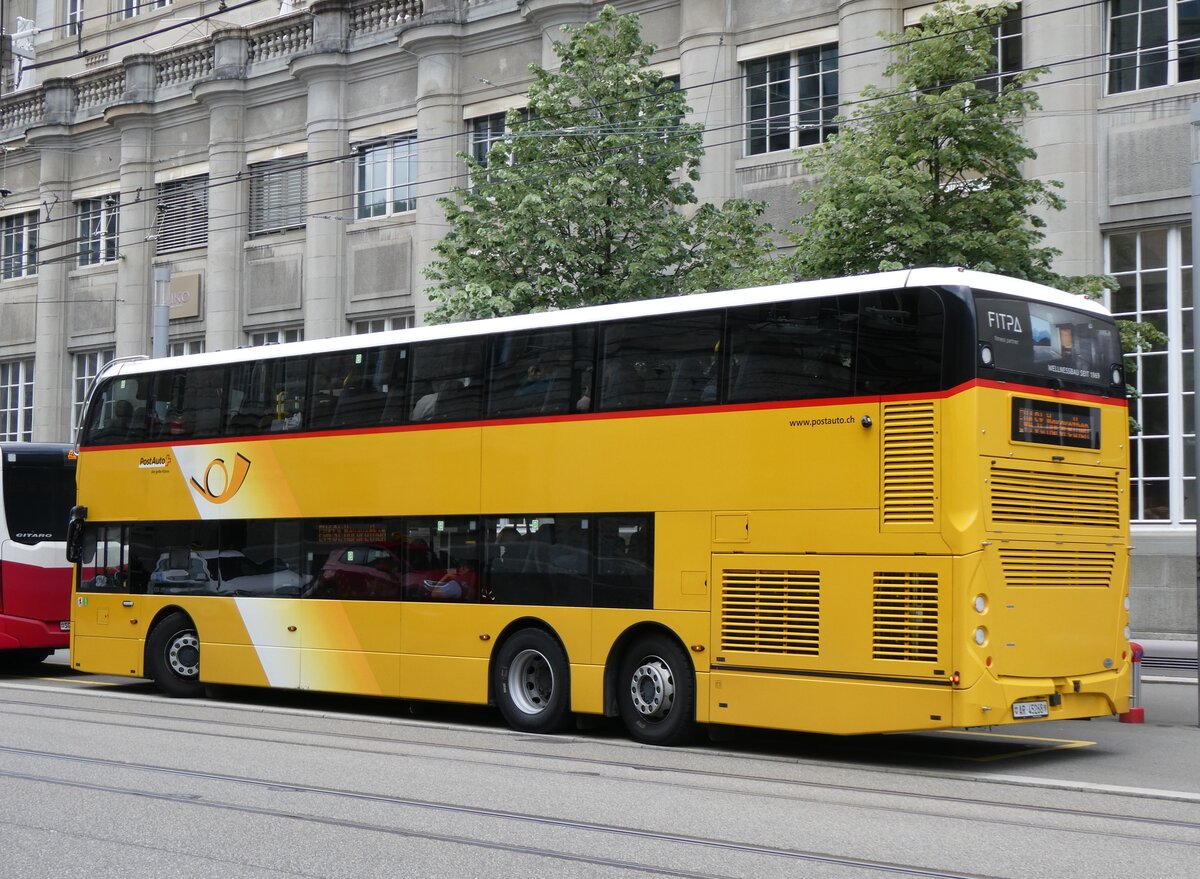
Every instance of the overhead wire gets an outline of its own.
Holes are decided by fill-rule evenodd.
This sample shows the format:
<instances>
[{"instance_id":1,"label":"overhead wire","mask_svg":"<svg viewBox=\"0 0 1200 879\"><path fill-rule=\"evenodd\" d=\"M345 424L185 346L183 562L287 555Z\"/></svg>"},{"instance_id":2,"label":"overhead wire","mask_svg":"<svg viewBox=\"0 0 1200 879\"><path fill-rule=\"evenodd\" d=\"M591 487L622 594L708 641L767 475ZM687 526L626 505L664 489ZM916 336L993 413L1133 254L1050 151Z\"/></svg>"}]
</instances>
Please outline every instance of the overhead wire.
<instances>
[{"instance_id":1,"label":"overhead wire","mask_svg":"<svg viewBox=\"0 0 1200 879\"><path fill-rule=\"evenodd\" d=\"M356 148L353 152L310 160L306 159L257 171L251 165L247 170L209 180L205 186L209 192L216 187L254 181L260 177L297 171L329 163L358 161L363 154ZM630 133L626 129L604 126L587 126L571 130L553 129L531 132L508 132L506 138L579 136L588 134L599 136ZM458 170L454 173L438 178L418 180L390 188L418 187L463 180L466 170ZM354 198L353 193L340 193L335 196L289 203L284 207L315 206L329 201L345 202ZM460 131L426 138L412 138L407 144L413 148L428 145L437 141L463 138L465 133ZM1022 20L1076 10L1101 4L1105 0L1089 0L1072 6L1024 16ZM718 84L746 80L745 73L721 80L715 79L680 88L685 93L698 88L713 88ZM872 103L908 92L899 90L870 98L837 103L839 109ZM413 194L413 198L438 198L451 195L461 190L462 186L453 186L447 189ZM1062 79L1038 83L1037 86L1048 86L1107 74L1107 71L1096 71ZM246 223L223 226L217 231L249 227L249 220L244 209L233 214L219 215L209 219L246 218ZM839 55L839 66L842 58L895 49L898 44L888 44ZM1053 66L1062 66L1090 61L1111 54L1104 52L1055 62ZM39 250L54 250L78 244L87 239L81 236L47 245ZM604 104L601 108L608 109L626 103L653 99L654 95L640 95ZM703 129L701 134L732 129L744 130L748 124L744 121ZM39 260L39 265L78 259L78 252ZM843 125L865 122L885 114L869 115L850 118L841 113ZM156 226L125 230L127 234L146 233L149 237L159 231ZM745 139L740 136L734 139L708 144L709 149L740 143ZM904 43L915 43L947 35L943 33L913 37ZM1007 76L1044 68L1046 64L1002 72ZM657 139L681 136L676 133L665 133L661 130L653 136ZM60 220L77 221L81 213L63 215ZM114 193L122 205L128 204L122 196L133 195L118 191ZM628 150L628 143L613 146L612 151ZM236 9L260 0L248 0L229 9ZM354 220L367 218L334 215L339 219ZM995 73L976 79L992 79L1001 74ZM978 28L964 28L953 33L967 32ZM645 127L636 125L634 131L641 133ZM141 200L139 188L133 204ZM531 121L542 121L542 117L530 117ZM319 218L323 215L309 213L309 217ZM556 159L541 160L554 165ZM572 173L577 172L579 166L572 166Z\"/></svg>"}]
</instances>

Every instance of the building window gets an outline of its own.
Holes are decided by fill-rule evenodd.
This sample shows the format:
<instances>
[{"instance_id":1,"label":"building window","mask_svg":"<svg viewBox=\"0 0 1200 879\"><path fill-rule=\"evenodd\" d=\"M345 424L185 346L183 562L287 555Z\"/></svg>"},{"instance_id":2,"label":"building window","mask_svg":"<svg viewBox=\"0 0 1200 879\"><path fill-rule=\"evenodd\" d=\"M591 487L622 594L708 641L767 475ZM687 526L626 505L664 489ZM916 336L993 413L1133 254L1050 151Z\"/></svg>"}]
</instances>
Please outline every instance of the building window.
<instances>
[{"instance_id":1,"label":"building window","mask_svg":"<svg viewBox=\"0 0 1200 879\"><path fill-rule=\"evenodd\" d=\"M995 39L990 75L978 81L980 87L995 92L1010 82L1014 76L1023 71L1023 28L1021 7L1017 6L1006 14L1000 24L992 28L992 35Z\"/></svg>"},{"instance_id":2,"label":"building window","mask_svg":"<svg viewBox=\"0 0 1200 879\"><path fill-rule=\"evenodd\" d=\"M269 330L253 332L249 334L249 342L252 347L256 347L268 345L303 341L303 328L282 328Z\"/></svg>"},{"instance_id":3,"label":"building window","mask_svg":"<svg viewBox=\"0 0 1200 879\"><path fill-rule=\"evenodd\" d=\"M493 145L503 139L506 129L506 113L497 113L471 120L470 153L472 157L482 165L486 167L488 153Z\"/></svg>"},{"instance_id":4,"label":"building window","mask_svg":"<svg viewBox=\"0 0 1200 879\"><path fill-rule=\"evenodd\" d=\"M0 230L2 230L2 250L0 250L0 278L11 279L37 275L38 222L38 213L34 211L0 218Z\"/></svg>"},{"instance_id":5,"label":"building window","mask_svg":"<svg viewBox=\"0 0 1200 879\"><path fill-rule=\"evenodd\" d=\"M74 359L74 372L72 418L72 435L74 436L81 420L88 392L103 366L113 360L115 352L111 349L75 353Z\"/></svg>"},{"instance_id":6,"label":"building window","mask_svg":"<svg viewBox=\"0 0 1200 879\"><path fill-rule=\"evenodd\" d=\"M416 134L410 133L395 138L362 146L358 151L356 183L356 218L361 219L386 216L416 210Z\"/></svg>"},{"instance_id":7,"label":"building window","mask_svg":"<svg viewBox=\"0 0 1200 879\"><path fill-rule=\"evenodd\" d=\"M103 199L87 199L76 202L76 210L79 221L79 266L87 266L116 261L118 253L119 217L119 196L111 195Z\"/></svg>"},{"instance_id":8,"label":"building window","mask_svg":"<svg viewBox=\"0 0 1200 879\"><path fill-rule=\"evenodd\" d=\"M252 236L303 227L306 221L307 177L306 157L302 157L268 161L251 166L249 201L250 210L249 231Z\"/></svg>"},{"instance_id":9,"label":"building window","mask_svg":"<svg viewBox=\"0 0 1200 879\"><path fill-rule=\"evenodd\" d=\"M1140 397L1130 400L1130 414L1142 429L1131 436L1131 518L1135 521L1177 524L1195 519L1195 478L1192 469L1194 410L1191 287L1192 260L1189 224L1169 227L1111 234L1106 238L1108 271L1120 281L1120 289L1110 296L1109 307L1120 318L1150 322L1167 334L1169 341L1165 349L1126 355L1128 383L1138 389Z\"/></svg>"},{"instance_id":10,"label":"building window","mask_svg":"<svg viewBox=\"0 0 1200 879\"><path fill-rule=\"evenodd\" d=\"M205 349L205 340L201 338L172 340L169 345L168 356L181 356L204 353Z\"/></svg>"},{"instance_id":11,"label":"building window","mask_svg":"<svg viewBox=\"0 0 1200 879\"><path fill-rule=\"evenodd\" d=\"M33 378L33 363L32 359L0 362L0 441L15 442L32 442L33 398L34 389Z\"/></svg>"},{"instance_id":12,"label":"building window","mask_svg":"<svg viewBox=\"0 0 1200 879\"><path fill-rule=\"evenodd\" d=\"M1108 91L1113 94L1200 79L1200 4L1195 0L1112 0L1109 4L1108 51Z\"/></svg>"},{"instance_id":13,"label":"building window","mask_svg":"<svg viewBox=\"0 0 1200 879\"><path fill-rule=\"evenodd\" d=\"M171 4L171 0L121 0L122 19L128 19L133 18L143 11L156 10L166 8ZM79 1L82 6L82 0Z\"/></svg>"},{"instance_id":14,"label":"building window","mask_svg":"<svg viewBox=\"0 0 1200 879\"><path fill-rule=\"evenodd\" d=\"M746 153L752 155L788 150L824 141L837 130L834 119L838 112L838 45L833 43L745 62L746 132Z\"/></svg>"},{"instance_id":15,"label":"building window","mask_svg":"<svg viewBox=\"0 0 1200 879\"><path fill-rule=\"evenodd\" d=\"M378 317L355 320L351 323L352 334L365 334L412 328L414 324L413 316L408 314L385 317Z\"/></svg>"},{"instance_id":16,"label":"building window","mask_svg":"<svg viewBox=\"0 0 1200 879\"><path fill-rule=\"evenodd\" d=\"M156 252L160 254L207 246L208 228L208 175L201 175L163 183L157 185Z\"/></svg>"},{"instance_id":17,"label":"building window","mask_svg":"<svg viewBox=\"0 0 1200 879\"><path fill-rule=\"evenodd\" d=\"M80 32L83 10L83 0L66 0L65 12L66 32L68 36L78 36Z\"/></svg>"}]
</instances>

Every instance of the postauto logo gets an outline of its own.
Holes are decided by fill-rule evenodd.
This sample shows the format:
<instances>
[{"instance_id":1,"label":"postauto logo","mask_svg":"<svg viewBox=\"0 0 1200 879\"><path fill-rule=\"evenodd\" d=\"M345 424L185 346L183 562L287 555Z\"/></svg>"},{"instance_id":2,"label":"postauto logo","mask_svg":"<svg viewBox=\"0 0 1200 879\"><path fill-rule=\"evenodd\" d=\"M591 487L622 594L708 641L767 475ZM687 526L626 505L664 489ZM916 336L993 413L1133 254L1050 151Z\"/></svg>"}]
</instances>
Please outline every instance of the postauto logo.
<instances>
[{"instance_id":1,"label":"postauto logo","mask_svg":"<svg viewBox=\"0 0 1200 879\"><path fill-rule=\"evenodd\" d=\"M233 462L231 474L224 458L214 458L206 467L203 476L200 480L193 476L190 480L191 487L213 504L222 504L232 499L244 483L251 465L250 460L240 453L237 453Z\"/></svg>"}]
</instances>

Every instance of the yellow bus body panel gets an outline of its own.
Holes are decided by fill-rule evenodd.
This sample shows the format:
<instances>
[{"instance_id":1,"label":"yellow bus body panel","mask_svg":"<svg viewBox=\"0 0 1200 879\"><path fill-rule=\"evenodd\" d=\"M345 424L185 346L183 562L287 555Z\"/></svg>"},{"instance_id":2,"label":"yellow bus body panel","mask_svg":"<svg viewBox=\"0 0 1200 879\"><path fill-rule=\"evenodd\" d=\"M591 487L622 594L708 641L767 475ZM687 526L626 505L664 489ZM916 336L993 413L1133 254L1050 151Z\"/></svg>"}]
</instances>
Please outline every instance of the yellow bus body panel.
<instances>
[{"instance_id":1,"label":"yellow bus body panel","mask_svg":"<svg viewBox=\"0 0 1200 879\"><path fill-rule=\"evenodd\" d=\"M652 511L655 515L653 610L266 598L78 594L73 612L72 661L80 670L141 675L148 625L166 609L179 606L193 617L202 643L204 681L472 703L489 700L489 668L507 630L526 625L545 627L563 643L570 663L572 710L608 714L614 702L605 690L632 634L650 627L672 633L690 656L697 678L698 721L845 734L1013 723L1013 702L1047 699L1051 719L1114 713L1128 707L1130 667L1122 601L1128 593L1128 413L1122 404L978 383L944 394L778 407L612 416L201 443L149 449L85 449L78 464L79 494L91 521L485 515ZM1014 398L1069 402L1100 409L1102 448L1095 450L1012 441ZM244 481L230 499L214 502L239 455L249 462ZM1029 510L1010 510L1027 495Z\"/></svg>"}]
</instances>

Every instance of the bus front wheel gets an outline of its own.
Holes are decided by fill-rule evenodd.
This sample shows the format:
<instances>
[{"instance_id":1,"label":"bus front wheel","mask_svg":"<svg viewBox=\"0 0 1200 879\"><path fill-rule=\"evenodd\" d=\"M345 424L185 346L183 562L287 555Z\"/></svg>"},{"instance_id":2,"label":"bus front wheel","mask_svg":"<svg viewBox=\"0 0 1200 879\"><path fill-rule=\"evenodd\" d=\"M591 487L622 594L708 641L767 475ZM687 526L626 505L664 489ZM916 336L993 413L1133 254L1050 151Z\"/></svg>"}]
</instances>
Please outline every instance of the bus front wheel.
<instances>
[{"instance_id":1,"label":"bus front wheel","mask_svg":"<svg viewBox=\"0 0 1200 879\"><path fill-rule=\"evenodd\" d=\"M565 652L555 639L541 629L523 629L507 639L498 652L493 668L493 687L497 705L505 720L512 728L528 732L549 733L562 730L569 716L569 666Z\"/></svg>"},{"instance_id":2,"label":"bus front wheel","mask_svg":"<svg viewBox=\"0 0 1200 879\"><path fill-rule=\"evenodd\" d=\"M631 737L638 742L660 745L676 745L688 741L694 733L696 688L695 679L688 656L676 642L660 633L637 640L626 654L620 668L617 695L621 717Z\"/></svg>"},{"instance_id":3,"label":"bus front wheel","mask_svg":"<svg viewBox=\"0 0 1200 879\"><path fill-rule=\"evenodd\" d=\"M169 615L157 624L151 633L147 642L147 670L150 677L167 695L178 698L188 698L202 695L204 688L199 679L200 645L194 624L187 615L177 612Z\"/></svg>"}]
</instances>

